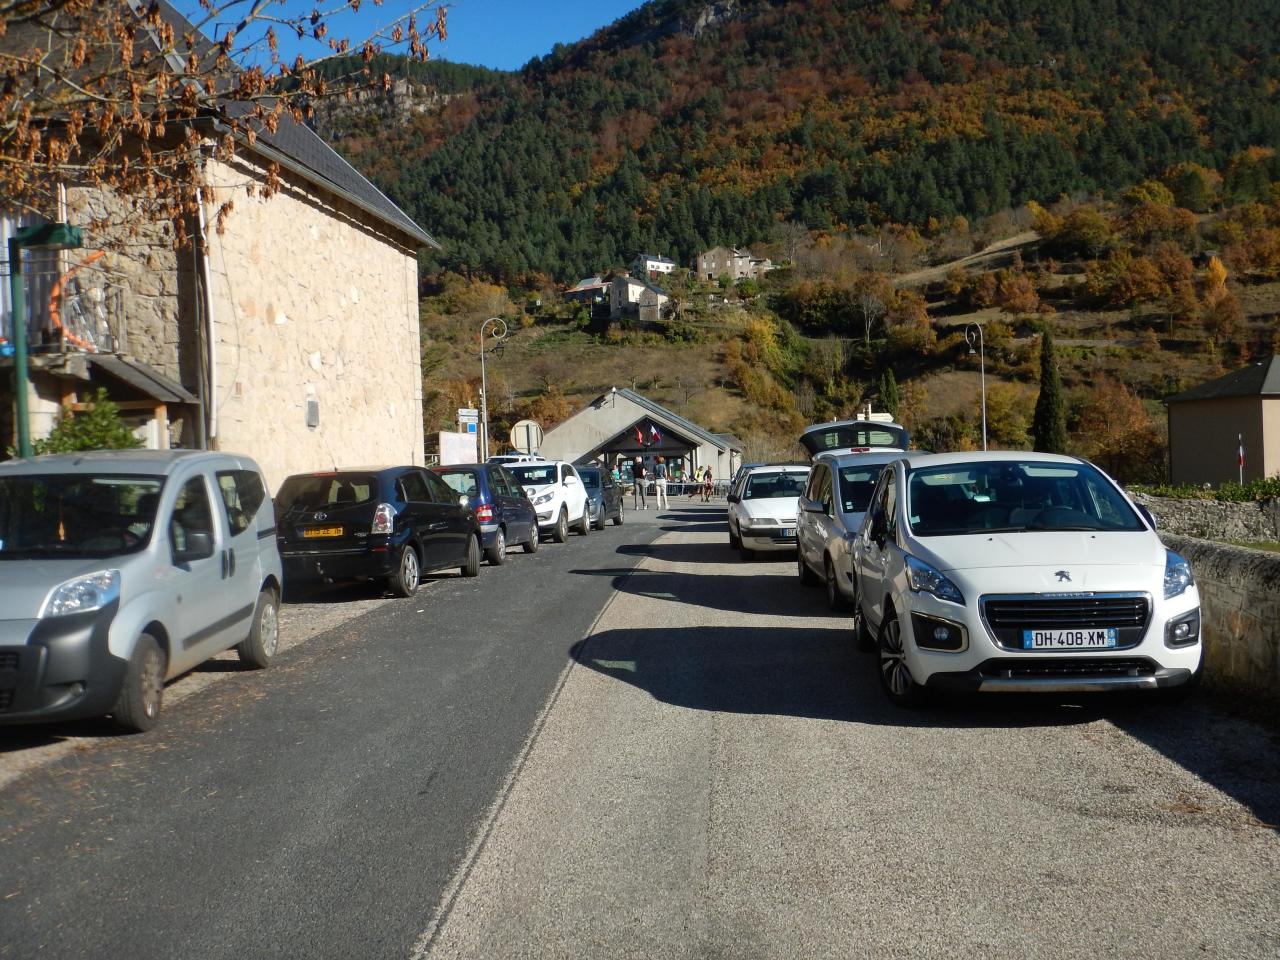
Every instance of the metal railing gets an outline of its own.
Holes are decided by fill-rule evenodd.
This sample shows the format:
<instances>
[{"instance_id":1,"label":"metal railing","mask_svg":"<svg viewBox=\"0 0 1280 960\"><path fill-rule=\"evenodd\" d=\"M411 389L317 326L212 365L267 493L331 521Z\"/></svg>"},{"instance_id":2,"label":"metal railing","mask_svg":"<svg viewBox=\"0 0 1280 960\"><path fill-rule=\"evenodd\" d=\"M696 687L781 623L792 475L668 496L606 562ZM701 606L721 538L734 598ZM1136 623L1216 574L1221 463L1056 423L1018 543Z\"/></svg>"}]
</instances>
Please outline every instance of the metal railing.
<instances>
[{"instance_id":1,"label":"metal railing","mask_svg":"<svg viewBox=\"0 0 1280 960\"><path fill-rule=\"evenodd\" d=\"M95 264L102 255L92 253L64 268L51 259L33 260L24 266L23 277L28 312L27 321L28 344L32 352L76 351L94 353L118 353L127 351L123 302L124 289ZM0 350L12 342L12 313L9 290L9 264L0 260L0 342Z\"/></svg>"}]
</instances>

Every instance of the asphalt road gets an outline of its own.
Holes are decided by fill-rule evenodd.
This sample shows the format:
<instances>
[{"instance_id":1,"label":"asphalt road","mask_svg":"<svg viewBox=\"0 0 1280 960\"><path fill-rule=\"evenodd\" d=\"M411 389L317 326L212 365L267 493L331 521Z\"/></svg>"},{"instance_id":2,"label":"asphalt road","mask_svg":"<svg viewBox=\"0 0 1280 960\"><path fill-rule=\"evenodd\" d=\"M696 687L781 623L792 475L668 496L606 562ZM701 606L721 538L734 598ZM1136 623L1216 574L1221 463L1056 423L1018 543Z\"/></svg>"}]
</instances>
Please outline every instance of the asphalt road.
<instances>
[{"instance_id":1,"label":"asphalt road","mask_svg":"<svg viewBox=\"0 0 1280 960\"><path fill-rule=\"evenodd\" d=\"M631 567L643 556L633 548L661 533L653 513L561 545L547 543L532 557L514 549L504 567L482 567L480 578L432 577L415 598L369 604L378 591L363 591L364 615L285 651L266 672L241 671L234 660L215 662L202 672L225 675L167 707L162 727L143 737L94 738L100 730L76 728L81 740L0 789L0 958L371 958L407 956L432 916L478 825L503 787L578 643L613 593L610 579L571 571ZM47 749L33 730L0 727L0 749L13 755ZM362 592L345 589L332 593L333 603L349 603ZM304 607L323 616L323 602Z\"/></svg>"},{"instance_id":2,"label":"asphalt road","mask_svg":"<svg viewBox=\"0 0 1280 960\"><path fill-rule=\"evenodd\" d=\"M1178 709L1144 700L953 700L913 713L890 708L877 688L871 661L851 648L847 620L829 617L820 591L798 586L792 561L741 563L726 547L722 511L676 502L674 511L628 514L628 525L522 557L473 581L443 577L414 600L387 602L288 651L267 674L235 672L179 702L156 734L91 743L29 771L0 791L0 957L612 958L1003 957L1280 957L1280 756L1276 735L1201 699Z\"/></svg>"}]
</instances>

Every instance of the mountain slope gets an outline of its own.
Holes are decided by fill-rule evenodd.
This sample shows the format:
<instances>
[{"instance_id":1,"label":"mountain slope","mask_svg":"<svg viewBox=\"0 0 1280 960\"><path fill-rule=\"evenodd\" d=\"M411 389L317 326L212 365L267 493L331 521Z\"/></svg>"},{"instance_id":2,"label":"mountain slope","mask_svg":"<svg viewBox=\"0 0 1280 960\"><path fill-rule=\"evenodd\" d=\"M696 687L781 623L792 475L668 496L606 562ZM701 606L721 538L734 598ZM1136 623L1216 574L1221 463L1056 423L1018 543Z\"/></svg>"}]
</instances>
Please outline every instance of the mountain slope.
<instances>
[{"instance_id":1,"label":"mountain slope","mask_svg":"<svg viewBox=\"0 0 1280 960\"><path fill-rule=\"evenodd\" d=\"M1133 0L744 0L711 4L683 0L657 0L595 35L391 123L384 118L339 137L339 147L447 247L440 265L510 281L541 274L566 282L651 249L687 262L705 245L765 240L778 221L799 220L812 230L983 215L1023 202L1076 192L1117 189L1183 160L1221 167L1228 156L1250 145L1280 143L1280 7L1271 0L1168 0L1157 5Z\"/></svg>"}]
</instances>

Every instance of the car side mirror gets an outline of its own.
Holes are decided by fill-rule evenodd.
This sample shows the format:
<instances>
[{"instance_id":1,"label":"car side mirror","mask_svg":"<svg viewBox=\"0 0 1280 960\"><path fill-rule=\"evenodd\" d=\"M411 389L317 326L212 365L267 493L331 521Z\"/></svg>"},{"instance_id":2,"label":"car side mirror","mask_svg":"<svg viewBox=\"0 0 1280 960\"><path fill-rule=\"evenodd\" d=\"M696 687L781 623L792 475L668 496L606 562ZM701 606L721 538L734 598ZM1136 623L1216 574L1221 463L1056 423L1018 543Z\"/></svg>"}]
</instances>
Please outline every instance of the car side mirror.
<instances>
[{"instance_id":1,"label":"car side mirror","mask_svg":"<svg viewBox=\"0 0 1280 960\"><path fill-rule=\"evenodd\" d=\"M184 549L173 549L173 559L175 563L186 563L211 557L214 552L213 538L211 533L202 531L186 532Z\"/></svg>"},{"instance_id":2,"label":"car side mirror","mask_svg":"<svg viewBox=\"0 0 1280 960\"><path fill-rule=\"evenodd\" d=\"M741 499L738 495L734 494L730 494L727 498L727 502L732 503L740 503Z\"/></svg>"}]
</instances>

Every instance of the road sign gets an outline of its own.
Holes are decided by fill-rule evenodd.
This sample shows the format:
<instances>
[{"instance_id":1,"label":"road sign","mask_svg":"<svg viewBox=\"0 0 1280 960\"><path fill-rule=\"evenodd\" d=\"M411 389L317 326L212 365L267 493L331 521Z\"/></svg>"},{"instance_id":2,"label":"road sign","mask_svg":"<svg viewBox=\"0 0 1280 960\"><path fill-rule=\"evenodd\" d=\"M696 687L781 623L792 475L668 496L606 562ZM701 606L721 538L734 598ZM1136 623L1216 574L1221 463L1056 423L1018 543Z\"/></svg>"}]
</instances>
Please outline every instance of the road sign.
<instances>
[{"instance_id":1,"label":"road sign","mask_svg":"<svg viewBox=\"0 0 1280 960\"><path fill-rule=\"evenodd\" d=\"M543 439L543 430L535 420L520 420L513 426L510 435L511 444L518 452L526 454L534 454L539 450Z\"/></svg>"},{"instance_id":2,"label":"road sign","mask_svg":"<svg viewBox=\"0 0 1280 960\"><path fill-rule=\"evenodd\" d=\"M479 410L475 408L458 408L458 422L462 424L479 422Z\"/></svg>"}]
</instances>

